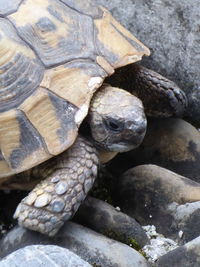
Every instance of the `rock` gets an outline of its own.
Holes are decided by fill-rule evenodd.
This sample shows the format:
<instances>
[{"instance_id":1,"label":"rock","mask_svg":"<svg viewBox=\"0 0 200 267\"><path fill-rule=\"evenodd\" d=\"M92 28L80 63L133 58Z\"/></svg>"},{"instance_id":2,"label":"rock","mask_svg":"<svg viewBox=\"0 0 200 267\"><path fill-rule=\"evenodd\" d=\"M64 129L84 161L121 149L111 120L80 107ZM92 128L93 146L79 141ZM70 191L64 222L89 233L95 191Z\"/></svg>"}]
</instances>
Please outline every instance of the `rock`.
<instances>
[{"instance_id":1,"label":"rock","mask_svg":"<svg viewBox=\"0 0 200 267\"><path fill-rule=\"evenodd\" d=\"M142 64L156 71L177 83L188 95L189 103L189 107L186 115L190 121L194 121L200 126L200 112L199 108L200 102L200 90L199 63L200 45L199 47L200 37L199 31L200 23L200 9L199 0L193 0L192 4L186 0L175 0L171 2L168 0L153 0L155 1L143 0L139 1L135 0L117 0L113 1L105 0L96 0L101 4L107 7L116 18L138 38L151 49L151 56L144 59Z\"/></svg>"},{"instance_id":2,"label":"rock","mask_svg":"<svg viewBox=\"0 0 200 267\"><path fill-rule=\"evenodd\" d=\"M156 232L156 227L153 225L148 225L143 227L147 233L150 239L150 244L144 246L142 250L145 254L148 259L149 262L153 263L157 261L157 259L164 255L168 252L178 247L177 243L172 240L168 238L166 238L162 235Z\"/></svg>"},{"instance_id":3,"label":"rock","mask_svg":"<svg viewBox=\"0 0 200 267\"><path fill-rule=\"evenodd\" d=\"M0 261L0 267L19 267L17 266L24 267L42 267L49 266L62 267L60 266L67 267L88 267L92 266L83 260L78 256L72 252L67 249L60 247L52 245L33 245L31 246L27 246L12 253Z\"/></svg>"},{"instance_id":4,"label":"rock","mask_svg":"<svg viewBox=\"0 0 200 267\"><path fill-rule=\"evenodd\" d=\"M71 251L78 255L87 262L94 266L119 267L130 267L128 266L139 267L137 266L145 267L149 266L146 260L140 253L126 245L111 239L107 238L102 235L95 232L87 228L71 222L66 222L59 232L53 238L49 238L39 233L28 230L20 227L16 227L5 236L0 242L1 251L0 252L0 257L4 257L15 250L29 245L38 244L48 245L53 244L67 248Z\"/></svg>"},{"instance_id":5,"label":"rock","mask_svg":"<svg viewBox=\"0 0 200 267\"><path fill-rule=\"evenodd\" d=\"M95 199L97 198L88 197L80 207L75 216L73 220L87 227L103 234L109 237L130 245L130 244L134 245L135 244L140 247L142 247L150 242L145 232L142 228L134 219L123 213L118 210L107 203L101 200Z\"/></svg>"},{"instance_id":6,"label":"rock","mask_svg":"<svg viewBox=\"0 0 200 267\"><path fill-rule=\"evenodd\" d=\"M178 203L173 203L167 207L168 212L172 215L174 219L174 223L179 231L180 236L180 240L182 244L186 243L186 242L190 241L200 235L200 201L195 201L197 202L188 203L180 205L176 204Z\"/></svg>"},{"instance_id":7,"label":"rock","mask_svg":"<svg viewBox=\"0 0 200 267\"><path fill-rule=\"evenodd\" d=\"M158 262L156 263L156 267L170 267L168 266L178 267L182 266L187 267L199 267L200 265L200 237L199 237L189 242L183 246L181 246L169 252L163 256L159 258Z\"/></svg>"},{"instance_id":8,"label":"rock","mask_svg":"<svg viewBox=\"0 0 200 267\"><path fill-rule=\"evenodd\" d=\"M117 191L119 201L118 205L121 207L122 211L134 218L142 225L152 224L156 226L158 232L163 234L168 237L178 241L179 243L183 243L191 239L200 235L200 224L198 223L200 218L199 208L200 194L200 184L193 181L168 170L155 165L141 165L127 171L120 179L119 184L119 188ZM183 231L183 235L180 235L180 231Z\"/></svg>"},{"instance_id":9,"label":"rock","mask_svg":"<svg viewBox=\"0 0 200 267\"><path fill-rule=\"evenodd\" d=\"M172 118L167 119L155 119L149 120L147 132L142 145L138 148L128 153L133 165L146 164L155 164L166 168L178 173L195 181L200 182L200 132L190 124L183 120Z\"/></svg>"}]
</instances>

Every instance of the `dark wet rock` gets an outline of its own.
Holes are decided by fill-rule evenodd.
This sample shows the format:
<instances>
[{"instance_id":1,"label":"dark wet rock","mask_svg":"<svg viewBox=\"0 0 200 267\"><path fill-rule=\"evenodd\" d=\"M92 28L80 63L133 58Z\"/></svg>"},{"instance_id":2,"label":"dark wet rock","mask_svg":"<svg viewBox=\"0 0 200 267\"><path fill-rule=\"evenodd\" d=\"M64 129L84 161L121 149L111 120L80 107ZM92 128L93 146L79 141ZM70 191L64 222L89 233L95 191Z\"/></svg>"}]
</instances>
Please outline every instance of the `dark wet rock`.
<instances>
[{"instance_id":1,"label":"dark wet rock","mask_svg":"<svg viewBox=\"0 0 200 267\"><path fill-rule=\"evenodd\" d=\"M17 249L22 248L28 245L39 244L48 245L52 244L53 245L55 244L59 246L67 248L71 251L78 255L84 260L92 265L97 266L116 267L130 267L128 266L139 267L137 266L145 267L149 266L146 260L140 253L126 245L111 239L110 239L87 228L71 222L67 222L60 230L55 237L49 238L39 233L30 231L20 227L16 227L5 236L0 242L1 251L0 252L0 257L4 257Z\"/></svg>"},{"instance_id":2,"label":"dark wet rock","mask_svg":"<svg viewBox=\"0 0 200 267\"><path fill-rule=\"evenodd\" d=\"M198 223L200 218L200 208L199 204L200 198L200 184L166 169L160 167L155 165L141 165L127 171L119 180L119 188L117 192L119 196L119 206L121 207L122 211L134 218L143 225L152 224L156 226L158 232L163 234L167 237L169 237L183 243L191 239L200 235L200 224Z\"/></svg>"},{"instance_id":3,"label":"dark wet rock","mask_svg":"<svg viewBox=\"0 0 200 267\"><path fill-rule=\"evenodd\" d=\"M199 109L200 101L200 95L199 91L200 83L199 69L200 39L199 29L200 25L200 9L199 0L193 0L192 3L187 0L175 0L172 2L168 0L157 0L153 1L145 0L117 0L113 1L105 0L99 0L97 1L108 8L114 16L138 38L151 49L151 56L144 59L142 64L156 71L177 83L187 94L189 99L189 107L187 112L187 116L190 121L196 121L200 126L200 113Z\"/></svg>"},{"instance_id":4,"label":"dark wet rock","mask_svg":"<svg viewBox=\"0 0 200 267\"><path fill-rule=\"evenodd\" d=\"M103 234L113 239L120 241L129 245L142 247L150 242L145 232L139 224L132 218L125 214L121 212L116 208L101 200L95 199L97 198L88 197L80 207L78 211L75 216L75 221L87 227Z\"/></svg>"},{"instance_id":5,"label":"dark wet rock","mask_svg":"<svg viewBox=\"0 0 200 267\"><path fill-rule=\"evenodd\" d=\"M189 242L183 246L181 246L169 252L160 258L156 264L156 267L167 267L171 266L176 267L199 267L200 265L200 237L199 237Z\"/></svg>"},{"instance_id":6,"label":"dark wet rock","mask_svg":"<svg viewBox=\"0 0 200 267\"><path fill-rule=\"evenodd\" d=\"M159 119L149 120L148 126L147 133L142 144L139 148L128 153L131 159L132 165L145 164L155 164L164 167L191 179L195 181L200 182L200 132L190 124L183 120L179 119L169 118L171 119ZM130 158L129 161L130 164Z\"/></svg>"},{"instance_id":7,"label":"dark wet rock","mask_svg":"<svg viewBox=\"0 0 200 267\"><path fill-rule=\"evenodd\" d=\"M0 267L36 267L54 266L55 267L88 267L92 266L83 260L78 256L72 252L67 249L60 247L52 245L33 245L31 246L27 246L12 253L5 258L0 261Z\"/></svg>"}]
</instances>

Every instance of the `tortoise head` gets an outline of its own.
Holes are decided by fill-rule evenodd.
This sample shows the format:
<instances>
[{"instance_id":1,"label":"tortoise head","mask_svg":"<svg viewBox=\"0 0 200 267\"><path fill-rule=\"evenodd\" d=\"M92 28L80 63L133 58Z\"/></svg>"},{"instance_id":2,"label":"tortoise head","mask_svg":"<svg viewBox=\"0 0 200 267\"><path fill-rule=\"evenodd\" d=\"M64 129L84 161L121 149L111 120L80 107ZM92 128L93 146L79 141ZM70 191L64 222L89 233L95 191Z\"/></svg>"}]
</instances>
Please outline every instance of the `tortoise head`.
<instances>
[{"instance_id":1,"label":"tortoise head","mask_svg":"<svg viewBox=\"0 0 200 267\"><path fill-rule=\"evenodd\" d=\"M91 134L94 142L96 146L102 150L109 151L120 152L124 152L132 149L138 146L142 141L144 137L146 130L147 121L144 113L144 109L141 101L136 97L132 95L126 91L115 87L112 87L106 84L101 87L95 94L91 102L89 114L89 121L91 130Z\"/></svg>"}]
</instances>

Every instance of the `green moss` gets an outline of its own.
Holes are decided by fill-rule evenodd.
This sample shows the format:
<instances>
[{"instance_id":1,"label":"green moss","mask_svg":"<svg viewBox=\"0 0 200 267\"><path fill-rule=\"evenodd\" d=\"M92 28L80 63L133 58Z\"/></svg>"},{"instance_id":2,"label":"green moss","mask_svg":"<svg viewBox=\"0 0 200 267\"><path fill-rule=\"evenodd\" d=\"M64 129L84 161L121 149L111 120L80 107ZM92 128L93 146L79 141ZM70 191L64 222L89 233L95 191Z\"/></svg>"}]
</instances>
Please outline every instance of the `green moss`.
<instances>
[{"instance_id":1,"label":"green moss","mask_svg":"<svg viewBox=\"0 0 200 267\"><path fill-rule=\"evenodd\" d=\"M129 246L130 246L136 250L138 251L142 248L140 246L135 239L131 238L127 238L127 240L129 244Z\"/></svg>"},{"instance_id":2,"label":"green moss","mask_svg":"<svg viewBox=\"0 0 200 267\"><path fill-rule=\"evenodd\" d=\"M146 254L142 249L135 239L131 238L128 238L129 242L129 246L130 246L136 250L144 257L147 259L148 258Z\"/></svg>"},{"instance_id":3,"label":"green moss","mask_svg":"<svg viewBox=\"0 0 200 267\"><path fill-rule=\"evenodd\" d=\"M141 247L135 239L130 237L127 237L125 234L119 233L116 232L111 229L107 229L106 231L102 232L102 234L112 239L116 240L125 244L137 251L144 257L147 259L147 255L146 254L142 249Z\"/></svg>"},{"instance_id":4,"label":"green moss","mask_svg":"<svg viewBox=\"0 0 200 267\"><path fill-rule=\"evenodd\" d=\"M101 234L103 234L110 238L118 241L128 245L129 246L138 251L142 249L141 248L140 246L135 239L127 237L125 234L119 233L116 232L111 229L108 229Z\"/></svg>"}]
</instances>

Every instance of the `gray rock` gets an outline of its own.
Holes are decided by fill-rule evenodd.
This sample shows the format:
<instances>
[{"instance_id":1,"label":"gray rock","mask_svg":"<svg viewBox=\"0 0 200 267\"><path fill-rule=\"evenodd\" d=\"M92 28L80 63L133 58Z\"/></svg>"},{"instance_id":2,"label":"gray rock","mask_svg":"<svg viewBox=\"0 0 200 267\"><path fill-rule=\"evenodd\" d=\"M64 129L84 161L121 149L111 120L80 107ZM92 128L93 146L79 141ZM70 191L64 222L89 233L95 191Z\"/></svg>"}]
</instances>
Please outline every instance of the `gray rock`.
<instances>
[{"instance_id":1,"label":"gray rock","mask_svg":"<svg viewBox=\"0 0 200 267\"><path fill-rule=\"evenodd\" d=\"M113 207L104 201L96 199L97 198L88 197L80 207L75 216L75 221L87 227L103 234L109 237L117 240L127 244L131 244L136 243L136 245L142 247L150 242L145 232L141 226L132 218Z\"/></svg>"},{"instance_id":2,"label":"gray rock","mask_svg":"<svg viewBox=\"0 0 200 267\"><path fill-rule=\"evenodd\" d=\"M187 94L189 99L189 106L187 115L191 120L195 120L200 126L200 111L198 107L200 104L200 95L199 91L200 85L199 67L200 61L200 35L199 31L200 23L200 9L199 0L188 1L184 0L181 1L177 0L172 1L166 0L139 0L117 0L113 1L105 0L96 0L101 4L107 7L116 18L138 38L151 49L151 56L142 61L144 65L175 81Z\"/></svg>"},{"instance_id":3,"label":"gray rock","mask_svg":"<svg viewBox=\"0 0 200 267\"><path fill-rule=\"evenodd\" d=\"M156 265L156 267L170 267L168 266L179 267L183 266L186 267L199 267L200 265L200 237L199 237L189 242L183 246L182 246L171 251L166 254L159 259Z\"/></svg>"},{"instance_id":4,"label":"gray rock","mask_svg":"<svg viewBox=\"0 0 200 267\"><path fill-rule=\"evenodd\" d=\"M166 239L163 235L156 232L156 229L154 225L148 225L143 227L147 232L147 233L150 239L150 244L143 247L143 249L142 249L148 259L149 262L153 263L157 261L158 259L159 258L167 253L172 250L178 247L177 243L171 239L167 238Z\"/></svg>"},{"instance_id":5,"label":"gray rock","mask_svg":"<svg viewBox=\"0 0 200 267\"><path fill-rule=\"evenodd\" d=\"M181 232L180 239L180 243L184 244L185 243L192 240L198 236L200 235L200 201L195 201L197 202L185 203L187 204L178 205L177 203L173 203L166 208L169 213L173 216L174 220L174 225L175 223L178 230L180 234Z\"/></svg>"},{"instance_id":6,"label":"gray rock","mask_svg":"<svg viewBox=\"0 0 200 267\"><path fill-rule=\"evenodd\" d=\"M88 267L92 266L83 260L78 256L72 252L67 249L60 247L52 245L33 245L31 246L27 246L12 253L0 261L0 267L36 267L47 267L51 266L58 267Z\"/></svg>"},{"instance_id":7,"label":"gray rock","mask_svg":"<svg viewBox=\"0 0 200 267\"><path fill-rule=\"evenodd\" d=\"M120 178L118 194L119 198L119 205L123 211L136 219L137 221L143 225L152 224L156 226L158 232L181 243L186 242L200 235L200 226L199 222L200 216L200 207L199 203L200 199L200 184L193 181L168 170L155 165L141 165L129 170Z\"/></svg>"},{"instance_id":8,"label":"gray rock","mask_svg":"<svg viewBox=\"0 0 200 267\"><path fill-rule=\"evenodd\" d=\"M0 245L1 249L0 253L0 257L4 257L15 250L29 245L36 244L55 244L67 248L73 252L92 265L111 267L130 267L128 266L139 267L137 266L145 267L149 266L147 262L143 256L138 252L126 245L108 238L91 230L87 228L71 222L66 222L65 224L57 234L54 238L49 238L43 235L20 227L16 227L5 236L5 238L0 241Z\"/></svg>"},{"instance_id":9,"label":"gray rock","mask_svg":"<svg viewBox=\"0 0 200 267\"><path fill-rule=\"evenodd\" d=\"M127 154L131 157L132 164L136 165L145 164L154 164L171 170L183 176L190 178L196 182L200 182L200 132L194 127L190 124L183 120L179 119L157 119L148 121L148 126L146 135L141 146Z\"/></svg>"}]
</instances>

